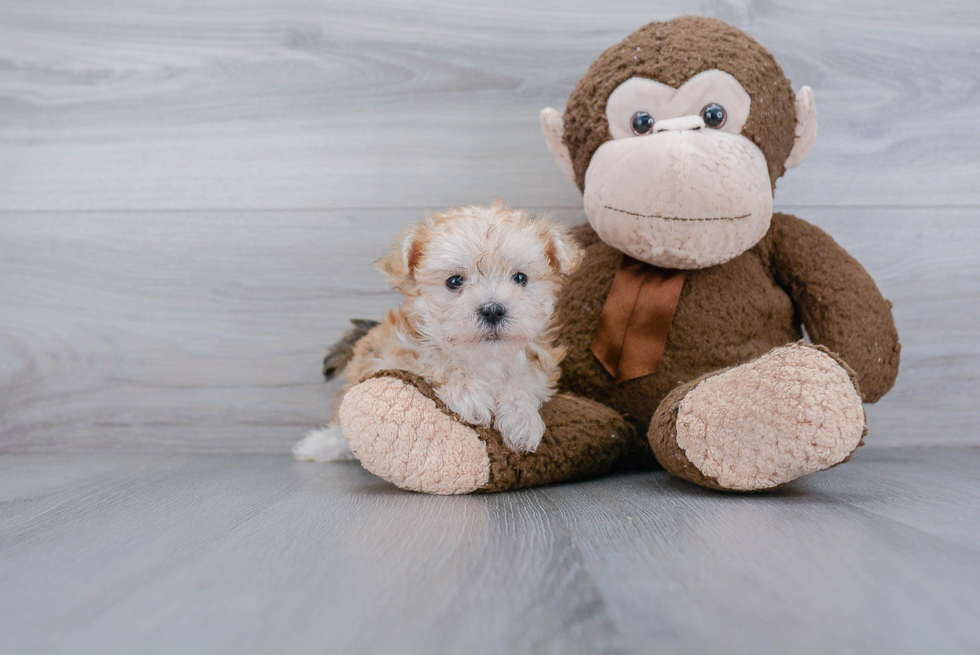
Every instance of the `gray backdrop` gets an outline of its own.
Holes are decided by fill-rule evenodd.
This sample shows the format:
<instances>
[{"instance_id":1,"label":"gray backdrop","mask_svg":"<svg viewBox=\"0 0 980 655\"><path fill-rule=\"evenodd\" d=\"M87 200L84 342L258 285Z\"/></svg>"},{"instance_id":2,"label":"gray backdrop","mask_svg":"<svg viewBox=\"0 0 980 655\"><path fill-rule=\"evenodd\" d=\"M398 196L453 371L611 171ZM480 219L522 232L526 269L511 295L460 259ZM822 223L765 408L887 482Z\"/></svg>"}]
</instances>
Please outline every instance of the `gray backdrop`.
<instances>
[{"instance_id":1,"label":"gray backdrop","mask_svg":"<svg viewBox=\"0 0 980 655\"><path fill-rule=\"evenodd\" d=\"M537 113L546 104L560 108L593 57L647 21L688 13L717 16L746 30L773 51L795 86L810 85L816 93L821 134L807 162L780 179L775 205L824 227L870 269L894 307L905 350L897 388L871 410L870 445L980 443L974 426L980 364L980 4L939 1L603 2L307 2L300 0L172 0L138 3L6 0L0 11L0 452L112 450L174 452L283 452L307 429L328 420L330 387L319 378L318 360L349 317L377 317L397 300L370 266L403 225L447 204L485 203L497 195L509 204L552 211L571 223L583 221L579 194L552 163L539 131Z\"/></svg>"}]
</instances>

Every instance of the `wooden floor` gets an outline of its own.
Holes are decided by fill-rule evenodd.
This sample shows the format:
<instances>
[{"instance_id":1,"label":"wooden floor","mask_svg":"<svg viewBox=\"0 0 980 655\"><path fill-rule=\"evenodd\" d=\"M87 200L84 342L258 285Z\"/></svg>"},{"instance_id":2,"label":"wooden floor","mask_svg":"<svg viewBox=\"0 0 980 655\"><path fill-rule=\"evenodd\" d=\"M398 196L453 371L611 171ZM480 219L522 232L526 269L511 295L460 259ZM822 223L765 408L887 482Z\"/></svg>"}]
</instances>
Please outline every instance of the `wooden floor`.
<instances>
[{"instance_id":1,"label":"wooden floor","mask_svg":"<svg viewBox=\"0 0 980 655\"><path fill-rule=\"evenodd\" d=\"M553 1L331 0L0 1L0 655L11 653L777 653L978 653L980 648L980 186L980 3L971 0ZM870 435L855 461L769 494L739 496L710 493L654 472L492 496L438 498L402 493L351 464L317 466L292 463L287 449L303 432L328 420L335 386L321 382L318 361L350 317L378 317L396 301L371 265L407 222L446 205L503 201L582 223L581 196L551 162L537 123L542 106L561 108L589 61L644 23L688 13L714 16L740 27L770 48L792 81L815 89L821 133L806 163L779 179L775 206L818 224L863 262L893 305L904 349L898 384L869 414Z\"/></svg>"},{"instance_id":2,"label":"wooden floor","mask_svg":"<svg viewBox=\"0 0 980 655\"><path fill-rule=\"evenodd\" d=\"M660 473L618 475L602 480L487 496L435 497L397 491L352 463L313 465L269 455L11 455L0 457L0 635L4 654L17 653L516 653L980 653L980 448L905 449L860 450L854 462L765 495L728 495L702 490Z\"/></svg>"}]
</instances>

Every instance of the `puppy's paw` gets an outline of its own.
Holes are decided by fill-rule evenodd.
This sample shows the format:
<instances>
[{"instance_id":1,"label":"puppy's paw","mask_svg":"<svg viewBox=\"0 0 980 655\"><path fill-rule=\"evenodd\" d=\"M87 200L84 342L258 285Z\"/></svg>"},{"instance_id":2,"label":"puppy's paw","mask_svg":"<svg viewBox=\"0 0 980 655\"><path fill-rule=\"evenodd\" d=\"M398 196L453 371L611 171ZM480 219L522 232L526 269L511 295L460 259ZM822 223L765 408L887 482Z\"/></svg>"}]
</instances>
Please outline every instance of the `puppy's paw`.
<instances>
[{"instance_id":1,"label":"puppy's paw","mask_svg":"<svg viewBox=\"0 0 980 655\"><path fill-rule=\"evenodd\" d=\"M491 425L493 418L490 410L485 408L466 408L461 412L457 411L463 421L473 425L487 427Z\"/></svg>"},{"instance_id":2,"label":"puppy's paw","mask_svg":"<svg viewBox=\"0 0 980 655\"><path fill-rule=\"evenodd\" d=\"M534 452L540 443L545 431L545 424L537 409L531 406L510 404L498 408L498 414L493 426L499 431L506 445L516 452Z\"/></svg>"},{"instance_id":3,"label":"puppy's paw","mask_svg":"<svg viewBox=\"0 0 980 655\"><path fill-rule=\"evenodd\" d=\"M312 461L319 462L356 460L341 432L339 425L332 423L330 425L310 432L302 439L293 446L292 451L295 458L301 461Z\"/></svg>"},{"instance_id":4,"label":"puppy's paw","mask_svg":"<svg viewBox=\"0 0 980 655\"><path fill-rule=\"evenodd\" d=\"M492 409L487 405L492 403L492 399L484 398L465 389L458 389L449 385L435 390L437 396L466 423L473 425L487 427L491 425L493 418Z\"/></svg>"}]
</instances>

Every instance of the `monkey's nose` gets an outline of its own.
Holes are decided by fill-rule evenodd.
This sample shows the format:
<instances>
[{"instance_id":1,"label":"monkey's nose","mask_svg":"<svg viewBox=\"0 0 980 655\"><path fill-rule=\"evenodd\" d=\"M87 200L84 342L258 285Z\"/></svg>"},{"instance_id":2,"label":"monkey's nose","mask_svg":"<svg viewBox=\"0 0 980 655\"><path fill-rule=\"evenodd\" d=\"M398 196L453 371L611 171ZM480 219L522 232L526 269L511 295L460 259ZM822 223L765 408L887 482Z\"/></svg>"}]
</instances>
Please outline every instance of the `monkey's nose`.
<instances>
[{"instance_id":1,"label":"monkey's nose","mask_svg":"<svg viewBox=\"0 0 980 655\"><path fill-rule=\"evenodd\" d=\"M654 133L665 131L697 130L706 127L702 117L698 115L691 115L674 118L661 120L654 122Z\"/></svg>"},{"instance_id":2,"label":"monkey's nose","mask_svg":"<svg viewBox=\"0 0 980 655\"><path fill-rule=\"evenodd\" d=\"M492 326L500 322L506 316L506 310L502 305L495 303L491 304L485 305L478 310L478 312L483 321Z\"/></svg>"}]
</instances>

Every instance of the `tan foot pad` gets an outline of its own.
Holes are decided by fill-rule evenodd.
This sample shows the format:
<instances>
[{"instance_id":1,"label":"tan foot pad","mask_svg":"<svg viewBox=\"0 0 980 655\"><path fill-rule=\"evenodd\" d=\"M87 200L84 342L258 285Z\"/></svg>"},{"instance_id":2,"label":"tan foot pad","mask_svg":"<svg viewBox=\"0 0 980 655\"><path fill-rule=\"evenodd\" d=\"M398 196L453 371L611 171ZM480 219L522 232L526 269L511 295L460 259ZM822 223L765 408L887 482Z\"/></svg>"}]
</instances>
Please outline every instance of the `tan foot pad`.
<instances>
[{"instance_id":1,"label":"tan foot pad","mask_svg":"<svg viewBox=\"0 0 980 655\"><path fill-rule=\"evenodd\" d=\"M444 495L470 493L486 486L489 480L490 464L486 446L473 429L457 421L437 407L436 402L405 381L391 377L375 377L356 385L346 393L339 412L342 431L352 451L366 469L381 478L407 490Z\"/></svg>"},{"instance_id":2,"label":"tan foot pad","mask_svg":"<svg viewBox=\"0 0 980 655\"><path fill-rule=\"evenodd\" d=\"M800 343L776 349L756 360L703 380L680 402L676 422L677 443L690 461L706 476L725 488L744 491L770 488L844 461L859 444L864 433L866 419L861 399L849 374L831 355L815 347Z\"/></svg>"}]
</instances>

